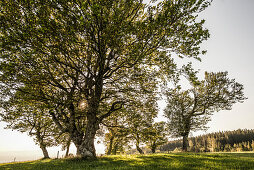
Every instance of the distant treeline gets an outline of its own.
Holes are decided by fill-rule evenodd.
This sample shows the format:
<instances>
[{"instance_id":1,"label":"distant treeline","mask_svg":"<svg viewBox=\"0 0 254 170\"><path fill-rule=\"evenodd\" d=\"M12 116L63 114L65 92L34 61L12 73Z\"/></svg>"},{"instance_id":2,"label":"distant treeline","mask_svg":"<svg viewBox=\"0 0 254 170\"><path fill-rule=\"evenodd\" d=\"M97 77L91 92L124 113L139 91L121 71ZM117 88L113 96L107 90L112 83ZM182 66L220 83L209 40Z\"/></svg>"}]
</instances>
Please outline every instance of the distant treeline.
<instances>
[{"instance_id":1,"label":"distant treeline","mask_svg":"<svg viewBox=\"0 0 254 170\"><path fill-rule=\"evenodd\" d=\"M247 129L237 129L239 130L229 131L225 131L213 133L208 134L195 137L192 137L188 139L188 151L197 152L219 152L223 151L230 152L251 151L254 151L254 129L249 130ZM170 141L160 147L160 151L171 151L179 149L182 147L182 140L173 140L175 141Z\"/></svg>"}]
</instances>

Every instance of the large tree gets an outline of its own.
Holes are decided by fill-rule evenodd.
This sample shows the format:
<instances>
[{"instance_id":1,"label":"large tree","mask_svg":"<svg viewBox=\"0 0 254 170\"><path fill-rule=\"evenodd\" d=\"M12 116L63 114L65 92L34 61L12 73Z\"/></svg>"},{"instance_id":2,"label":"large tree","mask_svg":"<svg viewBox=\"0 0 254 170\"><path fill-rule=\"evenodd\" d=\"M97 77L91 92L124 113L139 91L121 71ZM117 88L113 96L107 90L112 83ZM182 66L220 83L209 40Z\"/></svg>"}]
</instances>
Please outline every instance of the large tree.
<instances>
[{"instance_id":1,"label":"large tree","mask_svg":"<svg viewBox=\"0 0 254 170\"><path fill-rule=\"evenodd\" d=\"M167 105L164 111L165 116L168 118L167 124L170 132L172 136L177 137L183 137L183 143L182 150L187 152L188 140L188 136L191 131L206 129L206 125L209 120L211 115L216 111L225 110L230 110L235 103L242 102L246 99L243 92L243 85L237 82L233 79L228 78L228 73L226 72L210 73L206 72L205 75L204 80L199 80L196 76L196 72L188 65L184 70L184 74L190 82L191 88L184 90L179 85L175 88L169 89L165 92L167 99Z\"/></svg>"},{"instance_id":2,"label":"large tree","mask_svg":"<svg viewBox=\"0 0 254 170\"><path fill-rule=\"evenodd\" d=\"M53 0L1 0L0 5L0 71L1 91L6 94L17 93L23 93L17 97L21 100L43 102L47 107L53 120L62 133L69 133L71 139L76 146L79 154L84 158L96 158L94 139L101 122L116 111L127 106L131 96L144 94L148 91L153 92L159 80L172 73L172 64L171 53L181 56L199 58L198 54L203 53L199 46L201 42L209 37L208 30L203 27L204 20L197 19L199 13L210 4L209 0L167 0L157 3L144 4L142 0L82 0L71 0L67 1Z\"/></svg>"}]
</instances>

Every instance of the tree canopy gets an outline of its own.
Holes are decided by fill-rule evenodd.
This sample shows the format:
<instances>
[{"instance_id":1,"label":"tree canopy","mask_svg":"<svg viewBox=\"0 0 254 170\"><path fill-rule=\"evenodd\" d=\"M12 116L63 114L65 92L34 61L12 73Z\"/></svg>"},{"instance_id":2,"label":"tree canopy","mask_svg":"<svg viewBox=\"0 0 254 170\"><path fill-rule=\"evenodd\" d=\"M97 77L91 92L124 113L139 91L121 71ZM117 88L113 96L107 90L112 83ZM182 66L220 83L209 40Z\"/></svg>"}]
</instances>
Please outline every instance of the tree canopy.
<instances>
[{"instance_id":1,"label":"tree canopy","mask_svg":"<svg viewBox=\"0 0 254 170\"><path fill-rule=\"evenodd\" d=\"M207 123L210 119L210 115L212 115L215 111L226 110L230 110L232 107L232 105L238 102L242 102L246 99L243 92L243 85L237 82L233 79L228 78L228 73L226 72L211 73L205 72L204 80L199 80L196 76L197 72L194 71L191 67L191 65L186 65L183 70L183 73L189 81L191 85L191 89L183 90L180 85L175 88L167 90L165 93L167 98L167 105L164 111L165 116L167 117L169 130L172 135L176 137L183 136L183 150L187 150L188 141L187 138L190 131L205 129Z\"/></svg>"},{"instance_id":2,"label":"tree canopy","mask_svg":"<svg viewBox=\"0 0 254 170\"><path fill-rule=\"evenodd\" d=\"M51 118L62 133L69 133L71 139L78 149L78 154L85 158L95 158L94 138L101 122L115 112L125 107L138 96L142 96L145 100L147 94L156 92L157 85L161 80L165 80L173 73L175 65L172 60L171 54L176 54L181 57L193 57L199 59L199 54L206 52L200 49L200 44L209 37L208 30L203 26L205 21L197 19L199 13L205 9L211 2L207 0L193 0L189 1L171 0L166 0L156 3L144 4L142 0L86 0L82 1L76 0L63 1L57 0L1 0L0 5L0 68L1 93L4 97L2 102L8 102L10 98L21 101L38 102L46 106Z\"/></svg>"}]
</instances>

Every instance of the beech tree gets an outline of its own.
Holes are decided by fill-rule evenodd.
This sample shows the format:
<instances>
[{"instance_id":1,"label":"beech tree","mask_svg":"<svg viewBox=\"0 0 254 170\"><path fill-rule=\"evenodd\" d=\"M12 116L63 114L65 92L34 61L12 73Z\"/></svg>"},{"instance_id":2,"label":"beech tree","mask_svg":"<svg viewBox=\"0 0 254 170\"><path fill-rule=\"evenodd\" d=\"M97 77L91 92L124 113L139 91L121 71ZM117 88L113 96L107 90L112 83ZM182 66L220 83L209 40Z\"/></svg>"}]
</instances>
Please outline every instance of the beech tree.
<instances>
[{"instance_id":1,"label":"beech tree","mask_svg":"<svg viewBox=\"0 0 254 170\"><path fill-rule=\"evenodd\" d=\"M167 134L165 127L165 122L154 122L151 127L146 129L145 128L144 134L145 132L146 145L151 149L152 153L155 153L156 149L157 148L161 145L165 144L168 140L166 136Z\"/></svg>"},{"instance_id":2,"label":"beech tree","mask_svg":"<svg viewBox=\"0 0 254 170\"><path fill-rule=\"evenodd\" d=\"M128 148L133 142L139 154L144 154L140 146L140 145L145 143L147 139L145 137L147 132L146 129L151 128L153 120L157 115L158 111L157 102L157 98L154 93L148 92L147 91L144 99L144 95L140 96L136 96L131 97L132 101L128 103L128 107L123 108L122 110L117 112L106 119L103 123L107 128L109 132L107 133L105 138L105 142L107 146L107 153L110 154L110 153L115 154L117 149L115 148L121 149L122 152L124 148Z\"/></svg>"},{"instance_id":3,"label":"beech tree","mask_svg":"<svg viewBox=\"0 0 254 170\"><path fill-rule=\"evenodd\" d=\"M47 114L49 114L44 108L39 105L34 104L32 105L27 103L23 103L23 105L16 105L14 106L6 105L6 109L5 110L3 110L8 112L8 114L2 114L2 118L1 120L6 122L7 124L6 128L14 130L17 130L23 133L26 132L29 136L34 137L34 140L37 145L41 148L44 158L49 158L49 153L48 155L47 147L56 146L57 144L55 141L54 137L57 133L56 128L52 120Z\"/></svg>"},{"instance_id":4,"label":"beech tree","mask_svg":"<svg viewBox=\"0 0 254 170\"><path fill-rule=\"evenodd\" d=\"M105 152L108 155L117 155L115 154L119 151L124 151L124 147L128 145L129 141L128 137L128 133L127 129L123 126L123 122L125 119L125 118L122 114L118 112L113 115L110 116L107 120L103 122L103 125L106 126L106 131L104 139L104 143L106 147Z\"/></svg>"},{"instance_id":5,"label":"beech tree","mask_svg":"<svg viewBox=\"0 0 254 170\"><path fill-rule=\"evenodd\" d=\"M66 150L65 155L66 159L69 155L69 151L71 143L71 139L68 133L61 134L61 133L57 135L56 134L54 138L55 138L57 144L60 145L61 145L61 149L62 151Z\"/></svg>"},{"instance_id":6,"label":"beech tree","mask_svg":"<svg viewBox=\"0 0 254 170\"><path fill-rule=\"evenodd\" d=\"M130 138L128 136L128 131L126 129L118 127L110 127L112 128L108 128L108 130L109 132L105 134L105 137L104 142L106 146L106 150L105 151L107 155L115 155L119 152L125 152L125 148L129 147Z\"/></svg>"},{"instance_id":7,"label":"beech tree","mask_svg":"<svg viewBox=\"0 0 254 170\"><path fill-rule=\"evenodd\" d=\"M1 0L0 5L0 69L1 93L9 94L20 92L19 100L34 101L41 102L47 105L51 118L62 133L69 133L71 139L77 148L77 154L84 158L96 158L94 143L94 138L101 122L115 112L127 106L130 96L144 94L148 91L155 92L156 88L147 89L162 80L172 73L172 53L176 54L181 57L193 57L199 59L199 54L204 53L200 48L200 43L209 37L208 30L203 27L204 20L197 19L199 13L210 4L210 0L193 0L189 1L175 0L167 0L157 3L144 4L142 0L85 0L81 1L77 0L62 1L56 0Z\"/></svg>"},{"instance_id":8,"label":"beech tree","mask_svg":"<svg viewBox=\"0 0 254 170\"><path fill-rule=\"evenodd\" d=\"M188 140L188 136L191 131L206 129L206 125L209 120L211 115L215 112L222 110L230 110L235 103L242 102L246 99L243 92L243 85L235 81L235 79L228 79L228 73L226 72L211 73L205 72L205 76L204 80L199 80L196 76L196 72L191 69L189 64L185 69L185 75L190 82L192 87L187 90L183 90L180 85L173 89L170 89L165 93L167 98L167 105L164 111L165 116L168 118L167 124L169 128L169 132L175 137L183 137L183 143L182 150L187 152Z\"/></svg>"}]
</instances>

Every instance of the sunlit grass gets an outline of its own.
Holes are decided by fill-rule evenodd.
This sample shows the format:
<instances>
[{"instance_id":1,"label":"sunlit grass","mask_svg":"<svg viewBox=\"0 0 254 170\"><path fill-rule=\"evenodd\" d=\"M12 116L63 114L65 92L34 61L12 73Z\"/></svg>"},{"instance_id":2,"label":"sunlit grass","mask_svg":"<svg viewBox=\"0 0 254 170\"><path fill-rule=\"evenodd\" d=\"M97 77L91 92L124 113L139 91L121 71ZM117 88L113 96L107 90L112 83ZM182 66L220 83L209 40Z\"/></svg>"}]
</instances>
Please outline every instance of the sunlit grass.
<instances>
[{"instance_id":1,"label":"sunlit grass","mask_svg":"<svg viewBox=\"0 0 254 170\"><path fill-rule=\"evenodd\" d=\"M33 161L25 162L0 164L0 169L53 169L51 170L60 169L88 169L86 170L93 169L99 170L110 169L122 170L129 169L254 169L254 153L247 152L249 153L179 153L161 154L139 155L127 155L107 156L99 157L98 160L83 160L75 158L69 159L49 159Z\"/></svg>"}]
</instances>

